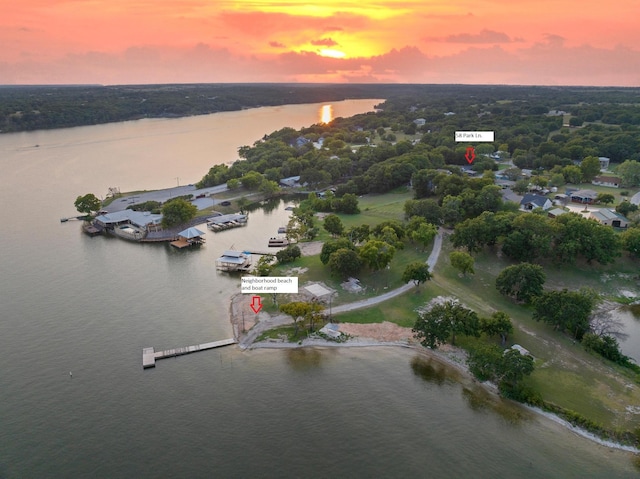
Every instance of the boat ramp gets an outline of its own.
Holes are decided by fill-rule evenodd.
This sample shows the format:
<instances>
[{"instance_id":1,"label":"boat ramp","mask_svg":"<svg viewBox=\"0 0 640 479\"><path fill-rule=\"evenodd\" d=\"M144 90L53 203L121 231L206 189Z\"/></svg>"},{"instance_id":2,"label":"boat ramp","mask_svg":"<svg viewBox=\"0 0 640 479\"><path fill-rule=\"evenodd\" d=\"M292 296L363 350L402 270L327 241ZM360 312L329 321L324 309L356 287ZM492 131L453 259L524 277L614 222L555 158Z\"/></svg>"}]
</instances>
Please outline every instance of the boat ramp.
<instances>
[{"instance_id":1,"label":"boat ramp","mask_svg":"<svg viewBox=\"0 0 640 479\"><path fill-rule=\"evenodd\" d=\"M184 355L205 350L222 347L238 343L233 337L229 339L221 340L202 344L171 349L163 351L155 351L153 347L143 348L142 355L142 363L143 369L151 368L155 367L156 360Z\"/></svg>"}]
</instances>

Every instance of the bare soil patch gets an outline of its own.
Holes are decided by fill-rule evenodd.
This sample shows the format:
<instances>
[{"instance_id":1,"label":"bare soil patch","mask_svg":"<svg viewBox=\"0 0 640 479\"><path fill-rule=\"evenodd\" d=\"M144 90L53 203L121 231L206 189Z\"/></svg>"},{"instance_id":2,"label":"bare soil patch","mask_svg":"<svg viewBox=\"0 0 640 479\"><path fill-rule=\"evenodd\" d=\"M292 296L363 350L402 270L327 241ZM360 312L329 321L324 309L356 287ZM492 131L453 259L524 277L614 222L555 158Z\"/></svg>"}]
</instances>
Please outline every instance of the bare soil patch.
<instances>
[{"instance_id":1,"label":"bare soil patch","mask_svg":"<svg viewBox=\"0 0 640 479\"><path fill-rule=\"evenodd\" d=\"M383 342L391 342L396 341L411 340L413 336L411 328L401 327L393 323L385 321L381 323L362 324L348 323L340 323L339 328L340 331L351 336L355 336L368 338Z\"/></svg>"},{"instance_id":2,"label":"bare soil patch","mask_svg":"<svg viewBox=\"0 0 640 479\"><path fill-rule=\"evenodd\" d=\"M312 241L314 242L297 243L301 251L302 256L311 256L318 255L321 253L323 242L321 241Z\"/></svg>"}]
</instances>

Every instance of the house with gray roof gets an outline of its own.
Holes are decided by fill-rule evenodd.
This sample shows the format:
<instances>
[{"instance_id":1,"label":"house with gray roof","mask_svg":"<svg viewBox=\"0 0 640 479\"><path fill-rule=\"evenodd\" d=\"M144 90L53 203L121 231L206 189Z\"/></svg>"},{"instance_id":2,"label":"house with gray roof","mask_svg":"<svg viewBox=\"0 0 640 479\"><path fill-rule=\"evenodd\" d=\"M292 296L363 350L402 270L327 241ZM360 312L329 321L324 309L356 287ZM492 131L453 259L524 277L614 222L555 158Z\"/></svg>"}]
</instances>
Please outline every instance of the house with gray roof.
<instances>
[{"instance_id":1,"label":"house with gray roof","mask_svg":"<svg viewBox=\"0 0 640 479\"><path fill-rule=\"evenodd\" d=\"M157 229L160 227L162 220L162 214L153 214L149 212L137 211L127 209L100 215L95 218L95 222L101 226L107 228L112 228L126 224L130 224L147 231Z\"/></svg>"},{"instance_id":2,"label":"house with gray roof","mask_svg":"<svg viewBox=\"0 0 640 479\"><path fill-rule=\"evenodd\" d=\"M524 196L520 202L520 209L527 211L531 211L537 208L541 208L546 211L553 206L552 202L547 197L535 194L529 193Z\"/></svg>"},{"instance_id":3,"label":"house with gray roof","mask_svg":"<svg viewBox=\"0 0 640 479\"><path fill-rule=\"evenodd\" d=\"M593 204L597 196L597 192L593 190L583 189L585 190L579 190L570 193L570 198L572 202L584 204Z\"/></svg>"},{"instance_id":4,"label":"house with gray roof","mask_svg":"<svg viewBox=\"0 0 640 479\"><path fill-rule=\"evenodd\" d=\"M627 228L629 224L629 220L627 218L613 210L604 208L597 210L591 211L589 217L595 220L604 225L609 226L616 228Z\"/></svg>"}]
</instances>

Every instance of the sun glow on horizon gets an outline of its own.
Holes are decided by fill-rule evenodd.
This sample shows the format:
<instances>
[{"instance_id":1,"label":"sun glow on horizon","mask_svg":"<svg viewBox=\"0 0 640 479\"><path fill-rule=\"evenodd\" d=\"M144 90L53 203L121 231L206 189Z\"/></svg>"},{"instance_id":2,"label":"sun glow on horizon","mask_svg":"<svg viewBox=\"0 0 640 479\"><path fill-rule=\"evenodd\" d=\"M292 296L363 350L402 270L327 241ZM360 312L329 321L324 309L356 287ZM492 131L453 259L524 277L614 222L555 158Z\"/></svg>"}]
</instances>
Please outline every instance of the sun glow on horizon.
<instances>
[{"instance_id":1,"label":"sun glow on horizon","mask_svg":"<svg viewBox=\"0 0 640 479\"><path fill-rule=\"evenodd\" d=\"M342 51L334 49L323 49L319 51L320 55L325 57L336 58L341 59L339 58L344 58L346 57L346 53Z\"/></svg>"}]
</instances>

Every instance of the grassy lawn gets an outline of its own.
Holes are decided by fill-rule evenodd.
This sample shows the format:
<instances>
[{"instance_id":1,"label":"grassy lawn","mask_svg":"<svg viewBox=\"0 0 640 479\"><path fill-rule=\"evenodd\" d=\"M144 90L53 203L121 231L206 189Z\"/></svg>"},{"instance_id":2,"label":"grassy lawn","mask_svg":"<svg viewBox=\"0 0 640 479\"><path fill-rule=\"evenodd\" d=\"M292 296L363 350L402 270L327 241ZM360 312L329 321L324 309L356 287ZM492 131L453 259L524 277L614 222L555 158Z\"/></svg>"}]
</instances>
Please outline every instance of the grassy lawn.
<instances>
[{"instance_id":1,"label":"grassy lawn","mask_svg":"<svg viewBox=\"0 0 640 479\"><path fill-rule=\"evenodd\" d=\"M553 330L545 324L534 321L531 317L531 308L517 304L497 292L494 285L497 274L511 263L489 251L477 256L474 275L462 278L449 263L448 254L451 250L451 244L446 240L433 279L417 290L374 307L337 315L338 321L362 323L390 321L406 327L412 327L415 320L415 309L438 295L454 296L481 315L488 315L497 310L503 310L512 317L515 331L509 338L509 344L520 344L531 352L536 359L536 370L527 382L541 393L545 400L577 412L608 428L632 430L640 426L640 418L636 415L629 414L626 408L630 406L640 407L640 381L628 371L587 352L570 338ZM568 286L574 288L583 284L602 286L602 277L611 278L604 284L613 290L632 281L613 273L620 271L637 270L637 265L621 261L618 265L602 267L584 265L572 267L549 267L547 287ZM460 337L459 343L464 346L469 340Z\"/></svg>"},{"instance_id":2,"label":"grassy lawn","mask_svg":"<svg viewBox=\"0 0 640 479\"><path fill-rule=\"evenodd\" d=\"M463 277L449 263L448 255L452 248L450 242L445 239L442 252L432 280L418 288L374 307L336 315L336 319L342 322L369 323L389 321L405 327L412 327L415 321L416 309L438 295L457 297L481 316L487 316L498 310L504 311L511 316L515 329L509 340L510 344L520 344L531 352L536 359L536 370L527 381L549 402L574 411L610 429L623 429L632 430L640 426L640 416L628 413L627 407L640 407L640 380L628 371L587 352L570 338L553 330L545 324L533 321L531 307L520 305L499 294L495 287L495 277L512 262L489 249L476 255L475 274ZM277 267L273 275L284 275L292 267L308 269L299 276L301 285L308 281L321 281L340 292L333 299L333 305L359 300L400 286L402 273L409 262L426 260L431 248L424 252L417 250L414 245L407 243L405 249L397 251L390 269L376 272L364 271L359 278L367 290L363 295L343 292L338 278L333 277L317 257L303 257L293 263ZM616 264L605 266L582 263L559 266L544 264L547 275L546 287L576 289L581 286L593 287L606 297L612 299L620 298L622 290L637 290L638 263L623 257ZM361 214L340 216L347 227L366 223L373 225L388 219L402 220L404 202L412 197L408 191L397 191L387 195L370 195L360 199ZM265 308L276 310L269 299L265 299ZM275 330L273 337L291 332ZM459 343L463 345L471 340L460 338Z\"/></svg>"},{"instance_id":3,"label":"grassy lawn","mask_svg":"<svg viewBox=\"0 0 640 479\"><path fill-rule=\"evenodd\" d=\"M397 250L391 262L390 268L374 272L364 267L358 277L365 291L361 293L351 293L344 291L340 285L342 279L336 276L332 276L328 267L322 264L319 256L310 256L302 257L293 262L276 266L271 274L275 276L287 276L293 274L299 277L299 286L309 281L322 282L339 292L333 298L333 304L337 305L356 301L381 294L387 290L396 288L404 284L401 279L405 269L408 264L415 261L425 262L432 248L428 246L424 252L410 243L405 243L405 248ZM292 268L302 268L307 270L299 273Z\"/></svg>"},{"instance_id":4,"label":"grassy lawn","mask_svg":"<svg viewBox=\"0 0 640 479\"><path fill-rule=\"evenodd\" d=\"M416 309L422 306L435 297L446 294L446 291L436 284L431 282L427 282L419 287L413 289L405 294L394 298L372 307L339 314L334 316L341 322L345 322L365 324L370 323L380 323L384 321L392 322L404 327L413 327L416 319Z\"/></svg>"},{"instance_id":5,"label":"grassy lawn","mask_svg":"<svg viewBox=\"0 0 640 479\"><path fill-rule=\"evenodd\" d=\"M384 221L391 220L403 221L404 217L404 205L406 201L413 198L413 193L406 188L403 187L386 194L375 195L371 194L359 198L359 206L361 213L354 215L338 214L346 228L363 224L368 224L374 226Z\"/></svg>"},{"instance_id":6,"label":"grassy lawn","mask_svg":"<svg viewBox=\"0 0 640 479\"><path fill-rule=\"evenodd\" d=\"M521 344L536 357L536 370L528 381L546 400L575 411L609 428L633 429L640 426L640 417L628 414L626 406L640 406L640 392L637 379L628 371L587 352L570 338L555 331L545 324L534 321L531 317L531 308L517 304L499 294L495 288L495 278L500 271L511 263L497 257L492 251L477 255L475 268L476 274L468 278L460 278L448 261L449 242L445 242L441 259L436 270L435 283L456 296L480 314L487 314L494 310L503 310L512 317L515 330L509 342ZM584 265L557 267L545 267L548 278L546 288L565 286L574 289L582 285L598 286L598 290L602 291L602 275L612 274L609 284L612 290L630 281L613 273L633 269L634 265L620 260L618 265L602 267ZM637 275L637 262L635 269Z\"/></svg>"}]
</instances>

